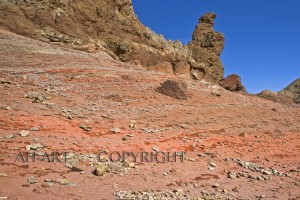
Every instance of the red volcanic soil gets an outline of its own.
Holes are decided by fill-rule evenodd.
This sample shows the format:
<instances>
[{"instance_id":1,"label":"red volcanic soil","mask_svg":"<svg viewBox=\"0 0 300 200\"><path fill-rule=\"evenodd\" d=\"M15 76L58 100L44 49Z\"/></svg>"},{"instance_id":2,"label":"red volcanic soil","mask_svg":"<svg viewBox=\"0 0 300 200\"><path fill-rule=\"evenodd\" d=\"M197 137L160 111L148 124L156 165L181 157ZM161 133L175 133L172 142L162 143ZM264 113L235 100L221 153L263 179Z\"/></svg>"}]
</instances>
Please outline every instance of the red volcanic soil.
<instances>
[{"instance_id":1,"label":"red volcanic soil","mask_svg":"<svg viewBox=\"0 0 300 200\"><path fill-rule=\"evenodd\" d=\"M0 35L0 172L0 199L127 199L115 196L118 191L129 191L136 192L153 190L166 193L176 191L183 194L183 199L300 199L300 107L283 105L254 96L229 92L218 86L204 81L191 80L183 76L177 76L148 71L140 67L119 62L114 60L101 51L89 53L67 49L59 44L49 44L36 41L1 30ZM117 163L114 170L109 171L103 176L95 176L92 172L98 163L95 157L101 149L109 154L113 152L154 152L158 150L165 152L185 152L184 161L159 163L137 160L134 168L129 168L121 163ZM157 87L167 79L185 81L189 88L189 100L177 100L156 92ZM25 149L36 143L43 145L36 150L38 159L44 154L70 152L67 162L32 161L32 157L25 163L20 157L16 160L19 153L36 152ZM22 130L29 131L29 135L23 138L19 135ZM27 182L34 175L34 181Z\"/></svg>"}]
</instances>

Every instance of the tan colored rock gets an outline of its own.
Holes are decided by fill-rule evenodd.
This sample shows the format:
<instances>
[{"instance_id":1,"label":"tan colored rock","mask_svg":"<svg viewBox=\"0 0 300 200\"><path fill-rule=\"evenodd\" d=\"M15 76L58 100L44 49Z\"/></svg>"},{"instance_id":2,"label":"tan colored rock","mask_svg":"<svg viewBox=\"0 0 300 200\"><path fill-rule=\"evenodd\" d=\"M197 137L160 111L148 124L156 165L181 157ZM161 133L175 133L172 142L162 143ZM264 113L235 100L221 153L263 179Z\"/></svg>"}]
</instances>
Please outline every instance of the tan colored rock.
<instances>
[{"instance_id":1,"label":"tan colored rock","mask_svg":"<svg viewBox=\"0 0 300 200\"><path fill-rule=\"evenodd\" d=\"M175 64L174 69L174 73L177 75L190 75L190 64L189 64L186 62L179 62Z\"/></svg>"},{"instance_id":2,"label":"tan colored rock","mask_svg":"<svg viewBox=\"0 0 300 200\"><path fill-rule=\"evenodd\" d=\"M169 62L164 62L166 61L162 62L161 62L154 66L149 66L147 69L151 71L161 72L163 73L170 74L174 74L172 64Z\"/></svg>"},{"instance_id":3,"label":"tan colored rock","mask_svg":"<svg viewBox=\"0 0 300 200\"><path fill-rule=\"evenodd\" d=\"M79 50L90 52L102 50L109 54L112 58L130 63L135 63L149 69L166 73L173 73L169 64L163 68L162 63L168 62L173 64L177 74L188 74L188 65L182 63L189 63L190 58L194 58L195 62L204 64L205 76L216 82L223 77L223 67L219 57L224 47L224 36L220 33L214 32L213 26L216 15L212 13L208 13L201 17L197 26L193 34L193 39L189 45L184 46L178 41L168 41L161 35L155 33L140 22L134 12L131 0L118 0L114 1L108 0L97 1L91 0L80 0L74 1L70 0L58 1L6 1L0 4L0 26L21 35L48 42L58 43Z\"/></svg>"},{"instance_id":4,"label":"tan colored rock","mask_svg":"<svg viewBox=\"0 0 300 200\"><path fill-rule=\"evenodd\" d=\"M207 76L212 77L213 81L218 81L222 79L224 75L224 70L223 66L219 57L224 47L224 37L220 32L215 32L213 28L216 15L213 13L207 13L201 17L198 24L195 29L192 36L192 40L189 44L190 48L191 48L193 57L197 63L202 63Z\"/></svg>"}]
</instances>

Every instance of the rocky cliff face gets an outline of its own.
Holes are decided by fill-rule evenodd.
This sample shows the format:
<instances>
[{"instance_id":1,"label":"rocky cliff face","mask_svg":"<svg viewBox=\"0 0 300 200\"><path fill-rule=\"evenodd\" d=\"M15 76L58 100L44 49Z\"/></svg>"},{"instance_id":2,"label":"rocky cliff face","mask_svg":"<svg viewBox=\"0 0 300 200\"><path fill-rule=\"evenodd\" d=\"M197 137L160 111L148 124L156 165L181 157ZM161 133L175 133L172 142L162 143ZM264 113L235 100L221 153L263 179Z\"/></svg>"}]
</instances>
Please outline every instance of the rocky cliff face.
<instances>
[{"instance_id":1,"label":"rocky cliff face","mask_svg":"<svg viewBox=\"0 0 300 200\"><path fill-rule=\"evenodd\" d=\"M188 45L184 46L179 42L166 41L161 35L156 34L148 28L141 24L134 12L131 0L103 0L99 1L95 0L2 0L0 3L0 25L1 27L25 36L49 42L55 42L82 50L91 51L101 49L107 52L113 57L124 62L131 62L145 67L151 70L163 71L167 73L172 73L190 75L191 72L194 78L205 78L216 82L223 78L223 67L219 57L224 47L224 36L220 33L214 32L213 27L216 15L212 13L208 13L201 17L198 24L195 29L192 40Z\"/></svg>"}]
</instances>

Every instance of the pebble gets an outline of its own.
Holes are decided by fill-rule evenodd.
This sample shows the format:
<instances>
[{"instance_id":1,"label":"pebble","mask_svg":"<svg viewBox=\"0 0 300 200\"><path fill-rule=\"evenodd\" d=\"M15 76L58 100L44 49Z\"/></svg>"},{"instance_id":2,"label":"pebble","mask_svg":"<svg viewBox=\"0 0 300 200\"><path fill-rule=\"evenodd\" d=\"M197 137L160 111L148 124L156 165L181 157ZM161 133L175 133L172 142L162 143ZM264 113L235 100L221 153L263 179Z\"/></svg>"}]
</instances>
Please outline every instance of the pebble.
<instances>
[{"instance_id":1,"label":"pebble","mask_svg":"<svg viewBox=\"0 0 300 200\"><path fill-rule=\"evenodd\" d=\"M228 172L228 177L232 179L233 179L237 178L237 174L233 172Z\"/></svg>"},{"instance_id":2,"label":"pebble","mask_svg":"<svg viewBox=\"0 0 300 200\"><path fill-rule=\"evenodd\" d=\"M19 134L21 137L25 137L29 136L30 132L29 134L29 131L28 131L23 130L19 132Z\"/></svg>"},{"instance_id":3,"label":"pebble","mask_svg":"<svg viewBox=\"0 0 300 200\"><path fill-rule=\"evenodd\" d=\"M68 185L69 184L69 180L65 179L61 179L60 181L59 179L59 183L62 185Z\"/></svg>"},{"instance_id":4,"label":"pebble","mask_svg":"<svg viewBox=\"0 0 300 200\"><path fill-rule=\"evenodd\" d=\"M34 131L40 131L40 127L33 127L29 130Z\"/></svg>"},{"instance_id":5,"label":"pebble","mask_svg":"<svg viewBox=\"0 0 300 200\"><path fill-rule=\"evenodd\" d=\"M135 163L131 162L128 164L129 168L135 168Z\"/></svg>"},{"instance_id":6,"label":"pebble","mask_svg":"<svg viewBox=\"0 0 300 200\"><path fill-rule=\"evenodd\" d=\"M116 127L115 127L111 129L110 128L110 132L116 133L120 133L121 131L121 129Z\"/></svg>"},{"instance_id":7,"label":"pebble","mask_svg":"<svg viewBox=\"0 0 300 200\"><path fill-rule=\"evenodd\" d=\"M33 143L35 144L28 145L26 146L26 150L36 150L43 147L43 145L39 143Z\"/></svg>"},{"instance_id":8,"label":"pebble","mask_svg":"<svg viewBox=\"0 0 300 200\"><path fill-rule=\"evenodd\" d=\"M28 183L33 184L37 183L38 182L36 177L35 176L31 176L28 180Z\"/></svg>"},{"instance_id":9,"label":"pebble","mask_svg":"<svg viewBox=\"0 0 300 200\"><path fill-rule=\"evenodd\" d=\"M7 177L9 176L5 173L0 173L0 177Z\"/></svg>"},{"instance_id":10,"label":"pebble","mask_svg":"<svg viewBox=\"0 0 300 200\"><path fill-rule=\"evenodd\" d=\"M15 135L13 134L8 134L10 135L5 135L4 138L9 139L11 139L15 137Z\"/></svg>"},{"instance_id":11,"label":"pebble","mask_svg":"<svg viewBox=\"0 0 300 200\"><path fill-rule=\"evenodd\" d=\"M89 132L92 130L92 127L85 125L81 125L78 127L84 130L84 131Z\"/></svg>"},{"instance_id":12,"label":"pebble","mask_svg":"<svg viewBox=\"0 0 300 200\"><path fill-rule=\"evenodd\" d=\"M41 186L45 188L47 187L51 187L54 186L55 183L51 182L46 182L41 185Z\"/></svg>"},{"instance_id":13,"label":"pebble","mask_svg":"<svg viewBox=\"0 0 300 200\"><path fill-rule=\"evenodd\" d=\"M160 149L157 147L153 146L152 149L153 150L157 152L160 152Z\"/></svg>"},{"instance_id":14,"label":"pebble","mask_svg":"<svg viewBox=\"0 0 300 200\"><path fill-rule=\"evenodd\" d=\"M106 166L102 165L98 165L94 171L94 174L97 176L101 176L105 175L105 174L107 170Z\"/></svg>"},{"instance_id":15,"label":"pebble","mask_svg":"<svg viewBox=\"0 0 300 200\"><path fill-rule=\"evenodd\" d=\"M214 163L210 163L208 169L212 171L216 169L217 165Z\"/></svg>"}]
</instances>

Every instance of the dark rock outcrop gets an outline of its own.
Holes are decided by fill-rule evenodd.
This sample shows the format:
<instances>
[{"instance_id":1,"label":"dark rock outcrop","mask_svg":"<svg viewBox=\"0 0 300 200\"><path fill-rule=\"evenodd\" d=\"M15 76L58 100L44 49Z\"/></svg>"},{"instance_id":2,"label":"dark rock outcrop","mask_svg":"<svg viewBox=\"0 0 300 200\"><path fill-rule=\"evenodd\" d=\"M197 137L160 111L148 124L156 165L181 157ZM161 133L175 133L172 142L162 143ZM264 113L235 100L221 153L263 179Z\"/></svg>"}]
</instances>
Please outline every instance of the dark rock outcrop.
<instances>
[{"instance_id":1,"label":"dark rock outcrop","mask_svg":"<svg viewBox=\"0 0 300 200\"><path fill-rule=\"evenodd\" d=\"M168 80L161 84L161 85L156 91L164 95L177 99L183 100L187 100L188 98L188 87L186 83L181 81Z\"/></svg>"},{"instance_id":2,"label":"dark rock outcrop","mask_svg":"<svg viewBox=\"0 0 300 200\"><path fill-rule=\"evenodd\" d=\"M0 3L0 27L25 36L44 41L57 43L81 50L92 52L100 49L105 51L114 58L126 62L137 63L149 69L153 66L157 66L164 62L171 63L173 68L177 74L186 74L188 69L192 69L194 74L201 78L205 78L216 82L223 78L223 67L219 57L224 47L224 36L220 33L214 32L213 27L216 15L212 13L208 13L201 17L198 24L195 29L192 40L186 47L177 41L174 42L165 40L162 36L156 34L140 22L134 12L131 0L103 0L99 1L95 0L29 0L2 0ZM169 72L169 68L165 71Z\"/></svg>"},{"instance_id":3,"label":"dark rock outcrop","mask_svg":"<svg viewBox=\"0 0 300 200\"><path fill-rule=\"evenodd\" d=\"M224 88L231 91L241 91L245 92L246 90L244 86L242 84L240 76L239 76L235 74L232 74L223 79L219 81L219 84Z\"/></svg>"}]
</instances>

